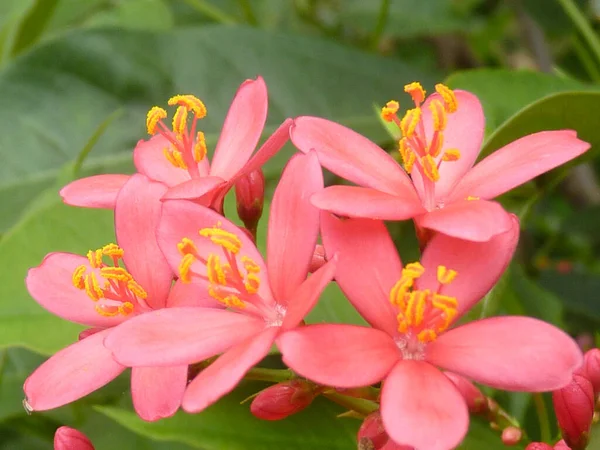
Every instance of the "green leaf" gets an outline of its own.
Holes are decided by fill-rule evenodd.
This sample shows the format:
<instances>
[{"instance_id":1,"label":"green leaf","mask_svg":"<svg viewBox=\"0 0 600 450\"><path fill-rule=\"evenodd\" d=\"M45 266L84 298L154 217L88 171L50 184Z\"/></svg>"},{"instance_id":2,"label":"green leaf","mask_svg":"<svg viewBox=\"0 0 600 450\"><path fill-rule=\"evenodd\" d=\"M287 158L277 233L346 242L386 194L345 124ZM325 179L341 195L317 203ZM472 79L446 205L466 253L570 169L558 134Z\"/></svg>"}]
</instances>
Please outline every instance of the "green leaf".
<instances>
[{"instance_id":1,"label":"green leaf","mask_svg":"<svg viewBox=\"0 0 600 450\"><path fill-rule=\"evenodd\" d=\"M304 114L319 115L341 122L374 139L386 138L371 110L372 101L384 102L402 90L403 83L423 78L422 74L402 63L342 47L320 39L272 33L243 27L208 26L201 28L189 28L166 33L147 33L128 31L80 31L46 43L18 60L0 74L0 98L11 107L0 110L0 150L4 156L0 171L0 202L3 212L0 218L0 233L10 227L28 203L42 190L51 185L61 167L73 160L100 124L121 107L126 112L101 137L85 165L88 173L131 170L131 149L140 138L145 138L145 114L153 104L166 105L167 98L178 93L194 93L205 101L210 115L201 123L210 148L214 148L224 117L235 91L244 79L263 75L269 87L270 113L266 131L271 132L284 118ZM266 168L278 173L289 154L284 153Z\"/></svg>"},{"instance_id":2,"label":"green leaf","mask_svg":"<svg viewBox=\"0 0 600 450\"><path fill-rule=\"evenodd\" d=\"M96 409L131 430L156 440L171 440L184 443L207 450L245 450L249 449L258 450L302 450L315 448L326 450L345 450L356 446L356 432L360 424L358 420L336 418L343 410L336 405L319 398L304 411L280 421L272 422L259 420L250 414L248 404L239 405L241 401L264 387L262 383L244 383L243 385L200 414L193 415L180 412L173 417L153 423L145 422L132 412L121 408L98 405Z\"/></svg>"},{"instance_id":3,"label":"green leaf","mask_svg":"<svg viewBox=\"0 0 600 450\"><path fill-rule=\"evenodd\" d=\"M598 300L598 292L600 292L600 279L597 274L576 272L564 274L549 270L541 273L540 282L542 286L560 298L566 310L577 313L591 320L600 321L600 303Z\"/></svg>"}]
</instances>

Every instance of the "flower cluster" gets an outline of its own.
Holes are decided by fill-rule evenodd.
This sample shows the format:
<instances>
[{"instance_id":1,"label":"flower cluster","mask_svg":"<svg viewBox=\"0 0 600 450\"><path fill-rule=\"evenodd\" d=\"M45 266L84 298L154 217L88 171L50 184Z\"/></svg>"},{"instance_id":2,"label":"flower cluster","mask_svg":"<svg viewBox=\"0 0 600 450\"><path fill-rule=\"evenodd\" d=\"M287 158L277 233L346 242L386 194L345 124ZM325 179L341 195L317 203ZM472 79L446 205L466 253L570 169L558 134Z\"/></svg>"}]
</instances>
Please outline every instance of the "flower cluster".
<instances>
[{"instance_id":1,"label":"flower cluster","mask_svg":"<svg viewBox=\"0 0 600 450\"><path fill-rule=\"evenodd\" d=\"M148 140L140 141L132 154L137 172L132 175L101 175L77 180L60 190L65 204L114 209L116 241L82 255L51 253L26 276L27 289L38 303L56 315L88 327L76 342L44 362L25 382L26 407L33 412L55 408L86 396L131 367L131 396L139 417L151 421L171 416L180 408L191 413L200 412L232 390L276 346L289 370L278 382L255 396L250 409L259 418L277 421L308 407L317 395L343 404L364 421L358 436L358 448L440 450L455 448L468 432L469 413L482 415L499 425L506 416L494 401L482 395L472 382L512 391L557 391L555 402L574 380L583 357L575 341L557 327L529 317L495 317L467 322L464 315L492 289L512 259L519 238L519 221L491 199L585 152L590 147L571 130L547 131L523 137L475 164L482 142L485 116L475 95L439 84L429 98L418 82L404 87L415 105L400 119L398 101L387 102L381 117L399 127L398 159L349 128L321 118L304 116L285 120L255 153L267 116L267 88L262 78L244 81L233 100L210 163L204 134L197 128L208 109L192 95L175 95L167 103L174 108L170 125L167 110L154 106L147 115ZM260 167L290 139L299 152L290 159L271 198L265 259L256 247L257 222L262 213L265 187ZM335 282L368 325L305 323L305 318L330 282ZM383 221L413 219L422 251L420 261L403 263ZM224 216L223 204L226 193L235 186L241 228ZM354 184L324 187L322 167ZM506 443L520 440L519 428L507 420L501 435ZM86 439L63 429L56 439Z\"/></svg>"}]
</instances>

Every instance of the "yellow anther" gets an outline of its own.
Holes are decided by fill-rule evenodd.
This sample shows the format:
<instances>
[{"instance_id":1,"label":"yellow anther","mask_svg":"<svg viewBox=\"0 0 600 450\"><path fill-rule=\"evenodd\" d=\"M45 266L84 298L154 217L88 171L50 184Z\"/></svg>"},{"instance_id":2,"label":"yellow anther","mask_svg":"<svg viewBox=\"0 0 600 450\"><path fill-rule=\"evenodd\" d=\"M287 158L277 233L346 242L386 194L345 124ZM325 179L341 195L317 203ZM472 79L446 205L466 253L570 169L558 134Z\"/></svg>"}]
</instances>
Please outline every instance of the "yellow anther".
<instances>
[{"instance_id":1,"label":"yellow anther","mask_svg":"<svg viewBox=\"0 0 600 450\"><path fill-rule=\"evenodd\" d=\"M117 258L122 258L124 254L124 250L117 245L113 243L110 243L101 248L102 254L110 257Z\"/></svg>"},{"instance_id":2,"label":"yellow anther","mask_svg":"<svg viewBox=\"0 0 600 450\"><path fill-rule=\"evenodd\" d=\"M399 141L399 151L403 162L406 162L408 158L408 152L412 153L412 151L408 142L407 138L402 137Z\"/></svg>"},{"instance_id":3,"label":"yellow anther","mask_svg":"<svg viewBox=\"0 0 600 450\"><path fill-rule=\"evenodd\" d=\"M416 161L416 156L414 152L410 151L408 154L408 158L406 159L404 163L404 167L407 173L410 174Z\"/></svg>"},{"instance_id":4,"label":"yellow anther","mask_svg":"<svg viewBox=\"0 0 600 450\"><path fill-rule=\"evenodd\" d=\"M437 158L439 155L443 146L443 140L444 136L442 131L438 131L436 137L432 141L429 146L427 150L427 153L431 155L433 158Z\"/></svg>"},{"instance_id":5,"label":"yellow anther","mask_svg":"<svg viewBox=\"0 0 600 450\"><path fill-rule=\"evenodd\" d=\"M119 313L119 309L115 307L108 307L105 305L96 305L95 308L96 312L101 315L107 317L111 317L115 316Z\"/></svg>"},{"instance_id":6,"label":"yellow anther","mask_svg":"<svg viewBox=\"0 0 600 450\"><path fill-rule=\"evenodd\" d=\"M443 305L447 306L448 308L456 310L458 306L458 302L456 298L454 297L439 294L435 294L433 297L433 302L434 306L439 307Z\"/></svg>"},{"instance_id":7,"label":"yellow anther","mask_svg":"<svg viewBox=\"0 0 600 450\"><path fill-rule=\"evenodd\" d=\"M153 106L149 111L147 115L146 124L148 134L153 135L156 133L156 128L159 122L167 117L167 113L165 109L157 106Z\"/></svg>"},{"instance_id":8,"label":"yellow anther","mask_svg":"<svg viewBox=\"0 0 600 450\"><path fill-rule=\"evenodd\" d=\"M425 91L419 82L413 82L404 86L404 91L410 95L417 106L421 104L425 97L426 92Z\"/></svg>"},{"instance_id":9,"label":"yellow anther","mask_svg":"<svg viewBox=\"0 0 600 450\"><path fill-rule=\"evenodd\" d=\"M84 278L84 287L88 296L94 301L98 301L100 298L104 298L104 293L99 284L94 273L93 272L89 274Z\"/></svg>"},{"instance_id":10,"label":"yellow anther","mask_svg":"<svg viewBox=\"0 0 600 450\"><path fill-rule=\"evenodd\" d=\"M183 169L187 169L187 165L183 159L182 153L175 149L164 148L163 151L164 155L169 162L175 167Z\"/></svg>"},{"instance_id":11,"label":"yellow anther","mask_svg":"<svg viewBox=\"0 0 600 450\"><path fill-rule=\"evenodd\" d=\"M179 106L176 110L172 120L172 126L173 130L179 137L183 136L186 130L187 124L188 111L187 107L183 106Z\"/></svg>"},{"instance_id":12,"label":"yellow anther","mask_svg":"<svg viewBox=\"0 0 600 450\"><path fill-rule=\"evenodd\" d=\"M441 101L437 99L433 99L429 105L432 115L433 123L433 127L434 131L442 131L446 129L447 123L447 114L444 105Z\"/></svg>"},{"instance_id":13,"label":"yellow anther","mask_svg":"<svg viewBox=\"0 0 600 450\"><path fill-rule=\"evenodd\" d=\"M186 254L181 261L178 269L180 278L183 283L191 283L191 271L190 269L192 265L196 260L195 256L191 254Z\"/></svg>"},{"instance_id":14,"label":"yellow anther","mask_svg":"<svg viewBox=\"0 0 600 450\"><path fill-rule=\"evenodd\" d=\"M73 273L72 280L73 286L79 289L85 289L85 284L84 275L87 269L85 265L81 265L77 267Z\"/></svg>"},{"instance_id":15,"label":"yellow anther","mask_svg":"<svg viewBox=\"0 0 600 450\"><path fill-rule=\"evenodd\" d=\"M405 333L408 331L409 325L408 321L403 317L405 316L401 313L397 316L398 324L398 331L401 333Z\"/></svg>"},{"instance_id":16,"label":"yellow anther","mask_svg":"<svg viewBox=\"0 0 600 450\"><path fill-rule=\"evenodd\" d=\"M441 95L444 101L446 111L450 113L454 113L458 107L458 103L454 91L449 88L443 84L439 83L441 84L436 84L435 88L437 92Z\"/></svg>"},{"instance_id":17,"label":"yellow anther","mask_svg":"<svg viewBox=\"0 0 600 450\"><path fill-rule=\"evenodd\" d=\"M386 106L382 107L381 114L382 119L387 122L392 122L397 113L399 109L399 103L393 100L388 102L384 105Z\"/></svg>"},{"instance_id":18,"label":"yellow anther","mask_svg":"<svg viewBox=\"0 0 600 450\"><path fill-rule=\"evenodd\" d=\"M226 285L226 278L219 256L211 252L208 257L206 265L207 269L207 276L210 282L214 284Z\"/></svg>"},{"instance_id":19,"label":"yellow anther","mask_svg":"<svg viewBox=\"0 0 600 450\"><path fill-rule=\"evenodd\" d=\"M429 329L425 329L417 334L417 339L421 342L426 343L434 341L437 337L437 335L434 330Z\"/></svg>"},{"instance_id":20,"label":"yellow anther","mask_svg":"<svg viewBox=\"0 0 600 450\"><path fill-rule=\"evenodd\" d=\"M404 137L409 138L413 136L421 117L421 108L415 108L407 111L405 115L402 119L400 125L401 130Z\"/></svg>"},{"instance_id":21,"label":"yellow anther","mask_svg":"<svg viewBox=\"0 0 600 450\"><path fill-rule=\"evenodd\" d=\"M403 311L406 306L406 302L405 297L409 290L413 285L413 278L409 277L403 277L395 283L390 292L389 299L391 304L398 306Z\"/></svg>"},{"instance_id":22,"label":"yellow anther","mask_svg":"<svg viewBox=\"0 0 600 450\"><path fill-rule=\"evenodd\" d=\"M191 111L195 114L196 118L200 119L205 117L207 113L207 109L202 101L196 97L192 95L177 95L172 97L168 101L168 105L171 106L177 105L186 107L187 109Z\"/></svg>"},{"instance_id":23,"label":"yellow anther","mask_svg":"<svg viewBox=\"0 0 600 450\"><path fill-rule=\"evenodd\" d=\"M466 199L468 201L473 201L480 200L480 197L474 196L467 196Z\"/></svg>"},{"instance_id":24,"label":"yellow anther","mask_svg":"<svg viewBox=\"0 0 600 450\"><path fill-rule=\"evenodd\" d=\"M423 169L423 174L430 180L434 182L438 181L440 177L437 165L434 159L431 155L427 154L421 160L421 165Z\"/></svg>"},{"instance_id":25,"label":"yellow anther","mask_svg":"<svg viewBox=\"0 0 600 450\"><path fill-rule=\"evenodd\" d=\"M128 302L124 302L123 304L118 307L118 312L122 315L126 316L133 312L134 307L132 303Z\"/></svg>"},{"instance_id":26,"label":"yellow anther","mask_svg":"<svg viewBox=\"0 0 600 450\"><path fill-rule=\"evenodd\" d=\"M414 312L416 304L419 296L423 295L423 291L416 290L410 293L407 297L407 301L406 306L404 310L404 314L405 318L409 325L414 326L415 324L415 319Z\"/></svg>"},{"instance_id":27,"label":"yellow anther","mask_svg":"<svg viewBox=\"0 0 600 450\"><path fill-rule=\"evenodd\" d=\"M133 279L132 275L123 267L104 267L100 269L100 275L104 278L108 280L115 280L125 282L127 282Z\"/></svg>"},{"instance_id":28,"label":"yellow anther","mask_svg":"<svg viewBox=\"0 0 600 450\"><path fill-rule=\"evenodd\" d=\"M424 291L415 291L417 292L421 292L421 294L416 296L416 301L414 307L414 326L420 326L423 321L427 304L427 301L430 294L429 289Z\"/></svg>"},{"instance_id":29,"label":"yellow anther","mask_svg":"<svg viewBox=\"0 0 600 450\"><path fill-rule=\"evenodd\" d=\"M457 149L449 149L444 152L444 153L442 157L442 161L455 161L459 159L461 155L459 150Z\"/></svg>"},{"instance_id":30,"label":"yellow anther","mask_svg":"<svg viewBox=\"0 0 600 450\"><path fill-rule=\"evenodd\" d=\"M235 254L237 254L241 248L242 243L238 236L233 233L227 231L216 227L211 228L206 228L199 230L199 235L205 237L210 238L213 243L220 246L229 251Z\"/></svg>"},{"instance_id":31,"label":"yellow anther","mask_svg":"<svg viewBox=\"0 0 600 450\"><path fill-rule=\"evenodd\" d=\"M86 256L87 256L89 262L92 268L97 268L101 266L102 264L102 249L99 249L95 250L89 250Z\"/></svg>"},{"instance_id":32,"label":"yellow anther","mask_svg":"<svg viewBox=\"0 0 600 450\"><path fill-rule=\"evenodd\" d=\"M224 291L223 290L213 286L209 286L208 292L210 296L224 305L228 307L233 307L241 309L244 309L246 306L245 302L235 295Z\"/></svg>"},{"instance_id":33,"label":"yellow anther","mask_svg":"<svg viewBox=\"0 0 600 450\"><path fill-rule=\"evenodd\" d=\"M196 141L193 149L193 153L194 161L198 163L206 157L207 151L206 141L205 136L203 132L199 131L197 134Z\"/></svg>"},{"instance_id":34,"label":"yellow anther","mask_svg":"<svg viewBox=\"0 0 600 450\"><path fill-rule=\"evenodd\" d=\"M247 276L247 280L245 283L245 288L248 294L255 294L257 293L260 286L260 277L253 273L249 273Z\"/></svg>"},{"instance_id":35,"label":"yellow anther","mask_svg":"<svg viewBox=\"0 0 600 450\"><path fill-rule=\"evenodd\" d=\"M146 299L147 297L147 293L140 284L135 281L134 279L130 279L127 284L128 289L137 297L142 299Z\"/></svg>"},{"instance_id":36,"label":"yellow anther","mask_svg":"<svg viewBox=\"0 0 600 450\"><path fill-rule=\"evenodd\" d=\"M260 266L251 258L247 256L242 256L241 258L241 262L243 263L245 270L249 273L259 273L260 271Z\"/></svg>"},{"instance_id":37,"label":"yellow anther","mask_svg":"<svg viewBox=\"0 0 600 450\"><path fill-rule=\"evenodd\" d=\"M448 284L452 282L456 277L458 273L455 270L449 269L446 266L440 265L437 268L437 279L439 283L444 284Z\"/></svg>"},{"instance_id":38,"label":"yellow anther","mask_svg":"<svg viewBox=\"0 0 600 450\"><path fill-rule=\"evenodd\" d=\"M195 255L198 253L197 248L195 244L190 238L185 237L177 244L177 248L181 255L184 256L187 254L191 254Z\"/></svg>"},{"instance_id":39,"label":"yellow anther","mask_svg":"<svg viewBox=\"0 0 600 450\"><path fill-rule=\"evenodd\" d=\"M406 265L402 270L402 277L408 277L414 279L419 278L425 271L425 269L420 262L414 262Z\"/></svg>"}]
</instances>

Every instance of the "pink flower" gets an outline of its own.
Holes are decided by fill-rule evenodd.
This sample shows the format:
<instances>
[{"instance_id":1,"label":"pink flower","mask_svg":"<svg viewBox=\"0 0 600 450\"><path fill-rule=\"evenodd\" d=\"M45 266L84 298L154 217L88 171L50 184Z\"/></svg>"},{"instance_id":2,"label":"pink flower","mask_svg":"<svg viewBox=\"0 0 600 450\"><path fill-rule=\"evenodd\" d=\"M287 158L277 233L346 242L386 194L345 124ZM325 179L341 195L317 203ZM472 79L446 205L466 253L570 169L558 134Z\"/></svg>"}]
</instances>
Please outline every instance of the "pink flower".
<instances>
[{"instance_id":1,"label":"pink flower","mask_svg":"<svg viewBox=\"0 0 600 450\"><path fill-rule=\"evenodd\" d=\"M94 446L86 435L75 429L63 425L62 427L58 428L54 437L54 450L94 450Z\"/></svg>"},{"instance_id":2,"label":"pink flower","mask_svg":"<svg viewBox=\"0 0 600 450\"><path fill-rule=\"evenodd\" d=\"M511 228L511 219L498 203L489 200L585 152L591 145L577 139L575 131L567 130L539 132L522 138L498 150L473 167L480 150L484 131L484 115L478 99L471 93L458 90L454 92L442 85L435 86L439 93L429 96L423 104L425 93L417 82L405 86L415 102L415 108L408 111L401 121L396 116L399 104L390 101L382 112L383 117L398 124L404 136L400 141L400 153L404 161L404 171L394 158L368 139L342 125L316 117L300 117L295 119L291 131L291 139L297 148L304 152L315 149L324 167L360 186L332 186L313 196L312 203L318 207L342 216L394 220L414 219L418 227L473 241L484 241Z\"/></svg>"},{"instance_id":3,"label":"pink flower","mask_svg":"<svg viewBox=\"0 0 600 450\"><path fill-rule=\"evenodd\" d=\"M469 422L467 404L460 391L437 367L448 370L472 380L501 389L535 391L558 389L569 382L573 371L583 360L576 342L559 329L538 320L526 317L495 317L472 322L451 328L456 321L489 291L508 265L518 240L518 224L513 215L511 229L483 243L464 241L441 234L435 236L424 251L421 262L403 266L383 222L361 219L339 219L328 213L322 213L321 220L323 242L328 253L337 253L338 261L335 277L340 287L354 306L373 328L349 325L326 324L312 325L292 330L280 336L277 343L286 364L296 372L320 384L342 388L364 386L383 381L381 397L381 414L386 431L396 443L421 449L438 450L453 448L465 437Z\"/></svg>"},{"instance_id":4,"label":"pink flower","mask_svg":"<svg viewBox=\"0 0 600 450\"><path fill-rule=\"evenodd\" d=\"M103 345L104 339L125 321L149 311L189 304L216 305L213 300L202 296L193 285L185 285L178 281L172 286L174 275L156 243L155 230L160 214L160 199L168 189L162 184L148 180L144 175L137 174L132 176L120 191L115 212L115 226L118 245L110 244L88 253L86 257L68 253L52 253L46 256L41 265L30 270L26 280L28 290L37 302L51 312L65 319L92 327L81 334L79 341L58 352L39 367L25 382L26 407L32 410L46 410L61 406L83 397L108 383L126 368L114 361L110 352ZM141 367L132 369L131 388L134 406L139 415L146 420L154 420L174 414L180 404L187 381L187 365L181 364L168 367Z\"/></svg>"},{"instance_id":5,"label":"pink flower","mask_svg":"<svg viewBox=\"0 0 600 450\"><path fill-rule=\"evenodd\" d=\"M163 183L169 188L165 194L164 199L194 199L207 206L211 206L220 212L224 196L239 178L259 168L287 142L292 121L287 119L251 158L262 133L267 115L267 88L262 77L255 80L246 80L240 87L233 100L223 126L211 164L208 160L204 133L196 130L198 120L204 118L207 112L203 102L191 95L177 95L168 100L168 104L177 107L172 120L172 127L167 126L164 121L168 117L165 109L155 106L148 112L147 129L152 139L139 141L134 151L134 163L138 172L155 181ZM59 191L65 203L76 206L103 208L114 208L117 194L129 177L125 175L98 175L74 181Z\"/></svg>"},{"instance_id":6,"label":"pink flower","mask_svg":"<svg viewBox=\"0 0 600 450\"><path fill-rule=\"evenodd\" d=\"M289 162L274 195L268 227L266 264L250 239L235 225L210 209L188 201L173 200L164 203L158 233L159 243L171 267L178 271L180 280L199 287L229 309L219 310L203 308L177 308L146 314L123 324L106 338L105 344L113 353L116 360L125 365L135 367L151 365L167 366L199 362L218 354L224 353L189 384L181 406L188 412L200 411L234 388L247 371L266 355L279 334L297 326L314 305L326 284L332 279L336 261L334 257L306 280L316 243L319 224L319 211L309 203L308 197L323 187L322 173L315 153L296 156Z\"/></svg>"}]
</instances>

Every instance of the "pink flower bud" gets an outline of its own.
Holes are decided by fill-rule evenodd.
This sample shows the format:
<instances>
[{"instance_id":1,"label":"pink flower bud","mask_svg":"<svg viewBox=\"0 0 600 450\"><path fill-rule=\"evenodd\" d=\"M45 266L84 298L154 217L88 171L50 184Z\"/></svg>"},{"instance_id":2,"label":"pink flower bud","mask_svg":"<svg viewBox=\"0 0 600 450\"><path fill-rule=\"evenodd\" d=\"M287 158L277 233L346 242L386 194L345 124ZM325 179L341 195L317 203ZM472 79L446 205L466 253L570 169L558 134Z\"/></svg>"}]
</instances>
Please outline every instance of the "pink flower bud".
<instances>
[{"instance_id":1,"label":"pink flower bud","mask_svg":"<svg viewBox=\"0 0 600 450\"><path fill-rule=\"evenodd\" d=\"M358 443L358 450L414 450L414 448L409 446L398 444L391 440L385 431L379 411L375 411L367 416L359 429L357 437Z\"/></svg>"},{"instance_id":2,"label":"pink flower bud","mask_svg":"<svg viewBox=\"0 0 600 450\"><path fill-rule=\"evenodd\" d=\"M480 414L488 411L488 404L485 397L475 385L467 379L459 375L452 372L444 372L447 377L453 382L465 400L467 404L470 413Z\"/></svg>"},{"instance_id":3,"label":"pink flower bud","mask_svg":"<svg viewBox=\"0 0 600 450\"><path fill-rule=\"evenodd\" d=\"M553 450L552 446L548 444L540 442L533 442L529 444L528 444L525 450Z\"/></svg>"},{"instance_id":4,"label":"pink flower bud","mask_svg":"<svg viewBox=\"0 0 600 450\"><path fill-rule=\"evenodd\" d=\"M598 396L600 392L600 349L595 348L586 352L584 356L584 361L582 369L585 375L592 384L594 392L594 396Z\"/></svg>"},{"instance_id":5,"label":"pink flower bud","mask_svg":"<svg viewBox=\"0 0 600 450\"><path fill-rule=\"evenodd\" d=\"M565 442L573 450L581 450L586 447L589 439L589 433L593 418L594 410L594 393L592 383L583 375L577 373L573 375L571 383L559 390L553 392L552 396L558 424Z\"/></svg>"},{"instance_id":6,"label":"pink flower bud","mask_svg":"<svg viewBox=\"0 0 600 450\"><path fill-rule=\"evenodd\" d=\"M265 180L264 175L261 169L258 169L242 177L236 182L235 189L237 204L237 210L239 217L250 231L256 230L257 225L262 213L264 201L265 187Z\"/></svg>"},{"instance_id":7,"label":"pink flower bud","mask_svg":"<svg viewBox=\"0 0 600 450\"><path fill-rule=\"evenodd\" d=\"M55 431L54 442L54 450L95 450L91 442L84 434L77 430L66 426L62 426Z\"/></svg>"},{"instance_id":8,"label":"pink flower bud","mask_svg":"<svg viewBox=\"0 0 600 450\"><path fill-rule=\"evenodd\" d=\"M571 448L566 444L564 440L560 440L554 445L553 450L571 450Z\"/></svg>"},{"instance_id":9,"label":"pink flower bud","mask_svg":"<svg viewBox=\"0 0 600 450\"><path fill-rule=\"evenodd\" d=\"M253 400L250 407L251 413L256 417L265 420L281 420L304 409L311 404L316 395L311 384L302 380L290 380L269 387L260 392Z\"/></svg>"},{"instance_id":10,"label":"pink flower bud","mask_svg":"<svg viewBox=\"0 0 600 450\"><path fill-rule=\"evenodd\" d=\"M503 443L507 446L511 446L515 445L519 443L523 435L522 430L513 426L509 426L502 430L501 438Z\"/></svg>"},{"instance_id":11,"label":"pink flower bud","mask_svg":"<svg viewBox=\"0 0 600 450\"><path fill-rule=\"evenodd\" d=\"M327 262L326 257L325 250L323 246L317 243L309 268L309 272L312 273L317 270Z\"/></svg>"}]
</instances>

